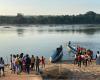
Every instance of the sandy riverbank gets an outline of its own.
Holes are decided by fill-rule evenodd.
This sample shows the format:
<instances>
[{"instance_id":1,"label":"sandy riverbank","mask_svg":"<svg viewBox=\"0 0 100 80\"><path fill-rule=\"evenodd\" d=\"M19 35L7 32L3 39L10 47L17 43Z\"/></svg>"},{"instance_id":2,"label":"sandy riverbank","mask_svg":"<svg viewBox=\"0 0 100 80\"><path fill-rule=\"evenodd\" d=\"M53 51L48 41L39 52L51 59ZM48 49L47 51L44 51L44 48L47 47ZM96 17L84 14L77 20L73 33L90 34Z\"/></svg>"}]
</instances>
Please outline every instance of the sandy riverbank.
<instances>
[{"instance_id":1,"label":"sandy riverbank","mask_svg":"<svg viewBox=\"0 0 100 80\"><path fill-rule=\"evenodd\" d=\"M94 60L93 63L87 66L88 67L82 66L81 68L76 65L72 64L67 64L67 62L63 62L59 64L60 63L56 64L51 64L47 65L44 71L42 76L45 78L48 78L52 80L52 79L56 80L60 79L69 80L100 80L100 65L96 65Z\"/></svg>"},{"instance_id":2,"label":"sandy riverbank","mask_svg":"<svg viewBox=\"0 0 100 80\"><path fill-rule=\"evenodd\" d=\"M43 80L41 76L41 74L40 76L37 72L33 71L29 74L22 72L22 73L18 75L13 73L12 72L9 68L6 68L5 72L5 76L1 76L0 79L1 80Z\"/></svg>"},{"instance_id":3,"label":"sandy riverbank","mask_svg":"<svg viewBox=\"0 0 100 80\"><path fill-rule=\"evenodd\" d=\"M68 62L63 62L61 63L54 64L50 63L46 64L46 66L44 70L43 68L43 72L42 74L38 74L34 71L32 71L29 75L25 73L22 73L19 75L11 73L11 70L10 69L6 67L5 73L5 77L0 77L0 80L44 80L42 79L47 80L56 80L60 79L63 80L61 79L66 80L100 80L100 65L96 65L94 61L91 65L87 66L89 67L82 66L80 69L77 65L71 64L66 63Z\"/></svg>"}]
</instances>

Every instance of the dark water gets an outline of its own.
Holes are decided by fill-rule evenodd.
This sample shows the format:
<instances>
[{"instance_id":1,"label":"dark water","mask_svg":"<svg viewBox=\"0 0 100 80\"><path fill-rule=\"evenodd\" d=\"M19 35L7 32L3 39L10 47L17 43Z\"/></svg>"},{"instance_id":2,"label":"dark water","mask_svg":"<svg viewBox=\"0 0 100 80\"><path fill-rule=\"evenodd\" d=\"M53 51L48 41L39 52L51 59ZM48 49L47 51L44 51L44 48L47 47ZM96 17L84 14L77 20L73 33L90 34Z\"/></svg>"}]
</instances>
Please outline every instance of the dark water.
<instances>
[{"instance_id":1,"label":"dark water","mask_svg":"<svg viewBox=\"0 0 100 80\"><path fill-rule=\"evenodd\" d=\"M69 42L67 41L72 41L72 42L74 46L78 44L79 45L88 49L92 49L94 53L94 57L95 55L97 50L100 50L100 25L27 25L19 25L15 26L0 26L0 56L3 56L7 62L8 59L9 61L9 55L12 54L17 54L23 52L25 54L35 55L42 56L42 55L46 57L47 61L51 55L52 55L56 48L60 46L61 45L63 45L64 49L64 56L63 58L64 60L69 59L73 56L72 55L68 53L68 50L66 44Z\"/></svg>"}]
</instances>

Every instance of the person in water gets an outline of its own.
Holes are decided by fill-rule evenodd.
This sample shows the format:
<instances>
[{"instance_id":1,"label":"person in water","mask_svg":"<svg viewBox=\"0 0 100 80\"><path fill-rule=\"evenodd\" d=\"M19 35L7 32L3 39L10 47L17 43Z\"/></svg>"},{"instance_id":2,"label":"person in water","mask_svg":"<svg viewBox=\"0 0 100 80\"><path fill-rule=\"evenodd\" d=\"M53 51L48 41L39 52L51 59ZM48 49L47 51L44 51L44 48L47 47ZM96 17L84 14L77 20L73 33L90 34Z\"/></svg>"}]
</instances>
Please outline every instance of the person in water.
<instances>
[{"instance_id":1,"label":"person in water","mask_svg":"<svg viewBox=\"0 0 100 80\"><path fill-rule=\"evenodd\" d=\"M4 61L2 57L0 59L0 78L1 76L1 69L3 73L3 76L5 76L4 71Z\"/></svg>"}]
</instances>

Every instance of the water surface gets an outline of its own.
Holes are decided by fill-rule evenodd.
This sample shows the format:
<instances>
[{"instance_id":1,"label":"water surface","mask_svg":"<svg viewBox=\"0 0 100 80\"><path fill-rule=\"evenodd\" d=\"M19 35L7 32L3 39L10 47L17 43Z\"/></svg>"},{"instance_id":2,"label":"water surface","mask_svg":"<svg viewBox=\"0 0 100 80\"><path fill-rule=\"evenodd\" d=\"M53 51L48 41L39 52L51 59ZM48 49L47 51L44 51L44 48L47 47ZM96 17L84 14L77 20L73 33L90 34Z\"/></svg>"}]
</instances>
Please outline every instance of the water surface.
<instances>
[{"instance_id":1,"label":"water surface","mask_svg":"<svg viewBox=\"0 0 100 80\"><path fill-rule=\"evenodd\" d=\"M47 60L48 60L51 55L52 55L56 48L60 46L61 45L63 45L64 49L64 55L63 59L65 60L67 59L71 59L69 58L73 56L72 55L68 53L68 50L66 44L69 42L67 41L72 41L72 42L74 46L78 44L79 45L88 49L92 49L94 53L94 57L95 57L96 51L99 50L100 50L100 25L20 25L22 26L18 25L9 26L5 25L7 26L0 26L0 56L3 56L7 62L8 59L9 61L9 55L12 54L18 54L22 52L25 54L29 54L32 55L32 54L36 56L45 56Z\"/></svg>"}]
</instances>

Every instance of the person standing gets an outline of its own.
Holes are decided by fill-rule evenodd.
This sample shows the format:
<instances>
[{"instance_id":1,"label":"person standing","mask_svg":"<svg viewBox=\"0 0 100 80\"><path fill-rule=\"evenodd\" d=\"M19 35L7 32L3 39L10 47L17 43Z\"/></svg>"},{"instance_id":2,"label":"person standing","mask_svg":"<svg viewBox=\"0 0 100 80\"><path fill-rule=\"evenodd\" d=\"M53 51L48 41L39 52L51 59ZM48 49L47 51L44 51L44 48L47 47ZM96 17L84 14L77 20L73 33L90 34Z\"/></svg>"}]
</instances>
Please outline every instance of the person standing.
<instances>
[{"instance_id":1,"label":"person standing","mask_svg":"<svg viewBox=\"0 0 100 80\"><path fill-rule=\"evenodd\" d=\"M26 70L26 66L25 68L26 64L25 65L26 61L26 56L24 56L22 60L22 62L23 72L27 71Z\"/></svg>"},{"instance_id":2,"label":"person standing","mask_svg":"<svg viewBox=\"0 0 100 80\"><path fill-rule=\"evenodd\" d=\"M16 67L15 62L16 56L17 55L13 55L12 63L13 67L12 71L14 72L15 75Z\"/></svg>"},{"instance_id":3,"label":"person standing","mask_svg":"<svg viewBox=\"0 0 100 80\"><path fill-rule=\"evenodd\" d=\"M41 60L42 68L45 68L45 58L42 56Z\"/></svg>"},{"instance_id":4,"label":"person standing","mask_svg":"<svg viewBox=\"0 0 100 80\"><path fill-rule=\"evenodd\" d=\"M96 58L96 64L99 65L100 65L100 55L99 51L97 51Z\"/></svg>"},{"instance_id":5,"label":"person standing","mask_svg":"<svg viewBox=\"0 0 100 80\"><path fill-rule=\"evenodd\" d=\"M84 54L85 58L85 65L87 68L88 63L88 59L90 57L88 56L87 52Z\"/></svg>"},{"instance_id":6,"label":"person standing","mask_svg":"<svg viewBox=\"0 0 100 80\"><path fill-rule=\"evenodd\" d=\"M10 54L10 63L11 69L10 69L11 71L13 67L12 62L12 54Z\"/></svg>"},{"instance_id":7,"label":"person standing","mask_svg":"<svg viewBox=\"0 0 100 80\"><path fill-rule=\"evenodd\" d=\"M20 69L22 70L20 70L22 73L23 69L23 63L22 65L23 55L25 54L21 53L19 57L20 65Z\"/></svg>"},{"instance_id":8,"label":"person standing","mask_svg":"<svg viewBox=\"0 0 100 80\"><path fill-rule=\"evenodd\" d=\"M3 76L5 76L4 71L4 61L2 57L0 59L0 78L1 76L1 69L3 73Z\"/></svg>"},{"instance_id":9,"label":"person standing","mask_svg":"<svg viewBox=\"0 0 100 80\"><path fill-rule=\"evenodd\" d=\"M35 59L34 55L32 55L31 60L31 67L32 71L34 67L35 70L34 63L35 65Z\"/></svg>"},{"instance_id":10,"label":"person standing","mask_svg":"<svg viewBox=\"0 0 100 80\"><path fill-rule=\"evenodd\" d=\"M39 72L39 68L40 60L38 56L36 58L36 71Z\"/></svg>"},{"instance_id":11,"label":"person standing","mask_svg":"<svg viewBox=\"0 0 100 80\"><path fill-rule=\"evenodd\" d=\"M78 66L81 67L81 56L82 55L78 54Z\"/></svg>"},{"instance_id":12,"label":"person standing","mask_svg":"<svg viewBox=\"0 0 100 80\"><path fill-rule=\"evenodd\" d=\"M30 66L31 60L28 54L26 56L25 64L27 73L29 74L30 72Z\"/></svg>"},{"instance_id":13,"label":"person standing","mask_svg":"<svg viewBox=\"0 0 100 80\"><path fill-rule=\"evenodd\" d=\"M15 61L16 69L17 74L18 74L22 71L20 71L21 67L20 69L20 64L19 55L17 53Z\"/></svg>"},{"instance_id":14,"label":"person standing","mask_svg":"<svg viewBox=\"0 0 100 80\"><path fill-rule=\"evenodd\" d=\"M74 60L74 65L77 64L78 60L78 54L77 53L73 56L75 57Z\"/></svg>"}]
</instances>

